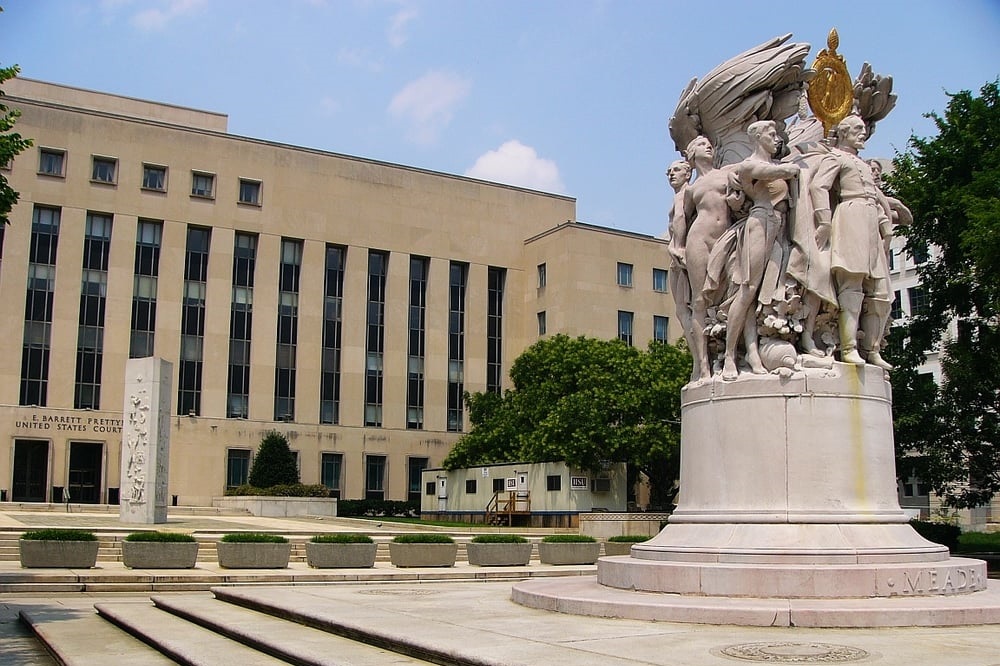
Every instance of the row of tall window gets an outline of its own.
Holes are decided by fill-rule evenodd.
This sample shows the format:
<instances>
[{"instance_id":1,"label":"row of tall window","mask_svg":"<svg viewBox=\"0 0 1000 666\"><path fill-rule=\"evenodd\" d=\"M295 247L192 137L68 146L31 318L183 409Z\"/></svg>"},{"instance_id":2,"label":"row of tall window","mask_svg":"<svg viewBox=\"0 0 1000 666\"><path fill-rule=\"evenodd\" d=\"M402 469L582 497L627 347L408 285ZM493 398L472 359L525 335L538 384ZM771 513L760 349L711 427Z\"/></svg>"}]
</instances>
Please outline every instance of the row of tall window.
<instances>
[{"instance_id":1,"label":"row of tall window","mask_svg":"<svg viewBox=\"0 0 1000 666\"><path fill-rule=\"evenodd\" d=\"M634 286L633 280L634 268L633 264L621 262L617 262L616 267L616 285L630 288ZM652 291L666 293L669 291L668 273L667 269L657 268L652 268ZM537 287L541 289L547 286L547 265L543 263L537 265Z\"/></svg>"},{"instance_id":2,"label":"row of tall window","mask_svg":"<svg viewBox=\"0 0 1000 666\"><path fill-rule=\"evenodd\" d=\"M66 178L68 159L67 151L55 148L39 147L38 175L60 178ZM90 182L113 186L118 185L119 160L114 157L98 155L90 155ZM147 163L142 163L141 189L147 191L165 193L168 187L169 168L163 165ZM216 174L201 170L190 170L190 196L199 198L214 199L216 195ZM255 206L261 206L262 180L247 178L238 178L237 203Z\"/></svg>"},{"instance_id":3,"label":"row of tall window","mask_svg":"<svg viewBox=\"0 0 1000 666\"><path fill-rule=\"evenodd\" d=\"M624 341L631 347L634 342L633 328L634 324L634 313L627 311L618 311L618 329L618 338ZM669 342L668 332L669 318L665 316L653 315L653 324L652 339L658 342ZM547 311L536 312L538 336L544 336L547 332Z\"/></svg>"},{"instance_id":4,"label":"row of tall window","mask_svg":"<svg viewBox=\"0 0 1000 666\"><path fill-rule=\"evenodd\" d=\"M21 405L46 405L55 271L61 209L36 205L33 214L22 349L20 400ZM74 408L100 409L109 259L113 216L89 211L86 218L78 326ZM207 281L212 229L189 225L186 236L177 377L177 414L200 415L204 367ZM254 294L258 236L238 231L234 236L229 332L226 417L249 418L249 406ZM282 238L278 280L273 420L294 420L300 288L303 240ZM325 255L323 316L320 367L320 422L334 424L340 422L342 313L346 248L327 244ZM157 323L157 298L163 227L162 221L141 219L137 223L134 257L129 353L130 359L153 355ZM365 426L381 427L383 406L386 296L389 252L370 250L367 257L366 356L363 392ZM406 407L406 428L424 428L427 292L430 258L412 256L409 268ZM468 263L449 263L447 430L462 431ZM487 289L487 391L501 391L505 269L489 267Z\"/></svg>"}]
</instances>

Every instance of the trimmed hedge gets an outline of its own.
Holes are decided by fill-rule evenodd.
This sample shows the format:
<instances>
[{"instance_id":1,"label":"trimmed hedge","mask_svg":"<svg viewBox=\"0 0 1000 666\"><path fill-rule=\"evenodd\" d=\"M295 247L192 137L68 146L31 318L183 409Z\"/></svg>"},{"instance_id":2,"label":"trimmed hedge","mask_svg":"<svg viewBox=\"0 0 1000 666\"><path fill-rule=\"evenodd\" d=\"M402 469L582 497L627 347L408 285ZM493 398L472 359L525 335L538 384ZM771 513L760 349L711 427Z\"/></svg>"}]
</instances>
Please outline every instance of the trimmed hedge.
<instances>
[{"instance_id":1,"label":"trimmed hedge","mask_svg":"<svg viewBox=\"0 0 1000 666\"><path fill-rule=\"evenodd\" d=\"M652 537L645 535L636 535L626 535L612 536L606 540L610 542L623 543L639 543L647 541Z\"/></svg>"},{"instance_id":2,"label":"trimmed hedge","mask_svg":"<svg viewBox=\"0 0 1000 666\"><path fill-rule=\"evenodd\" d=\"M574 534L556 534L543 537L542 541L546 543L590 543L597 542L595 538L586 535Z\"/></svg>"},{"instance_id":3,"label":"trimmed hedge","mask_svg":"<svg viewBox=\"0 0 1000 666\"><path fill-rule=\"evenodd\" d=\"M933 542L946 546L949 550L954 551L958 548L961 531L958 526L944 523L938 523L916 520L911 520L909 524L923 537Z\"/></svg>"},{"instance_id":4,"label":"trimmed hedge","mask_svg":"<svg viewBox=\"0 0 1000 666\"><path fill-rule=\"evenodd\" d=\"M266 496L289 497L314 497L325 498L330 496L330 490L322 484L304 484L299 483L278 485L262 488L247 484L225 490L225 496Z\"/></svg>"},{"instance_id":5,"label":"trimmed hedge","mask_svg":"<svg viewBox=\"0 0 1000 666\"><path fill-rule=\"evenodd\" d=\"M180 542L196 542L196 538L189 534L170 532L144 531L142 532L136 532L128 534L124 539L125 541L136 542L161 542L165 543Z\"/></svg>"},{"instance_id":6,"label":"trimmed hedge","mask_svg":"<svg viewBox=\"0 0 1000 666\"><path fill-rule=\"evenodd\" d=\"M284 537L279 535L262 533L230 533L221 537L220 541L227 543L286 543L289 541Z\"/></svg>"},{"instance_id":7,"label":"trimmed hedge","mask_svg":"<svg viewBox=\"0 0 1000 666\"><path fill-rule=\"evenodd\" d=\"M98 541L97 537L93 532L81 530L49 528L25 532L20 538L26 540L59 541Z\"/></svg>"},{"instance_id":8,"label":"trimmed hedge","mask_svg":"<svg viewBox=\"0 0 1000 666\"><path fill-rule=\"evenodd\" d=\"M395 543L412 544L439 544L454 543L454 539L450 535L435 533L420 533L418 534L408 534L398 535L391 540Z\"/></svg>"},{"instance_id":9,"label":"trimmed hedge","mask_svg":"<svg viewBox=\"0 0 1000 666\"><path fill-rule=\"evenodd\" d=\"M382 500L370 500L366 499L356 500L349 500L339 499L337 505L337 511L338 517L419 517L419 503L408 501Z\"/></svg>"},{"instance_id":10,"label":"trimmed hedge","mask_svg":"<svg viewBox=\"0 0 1000 666\"><path fill-rule=\"evenodd\" d=\"M527 543L528 540L519 535L513 534L483 534L475 536L471 540L472 543Z\"/></svg>"},{"instance_id":11,"label":"trimmed hedge","mask_svg":"<svg viewBox=\"0 0 1000 666\"><path fill-rule=\"evenodd\" d=\"M321 534L313 536L309 541L313 543L331 543L338 544L361 543L373 543L372 538L364 534L344 533L333 533L329 534Z\"/></svg>"}]
</instances>

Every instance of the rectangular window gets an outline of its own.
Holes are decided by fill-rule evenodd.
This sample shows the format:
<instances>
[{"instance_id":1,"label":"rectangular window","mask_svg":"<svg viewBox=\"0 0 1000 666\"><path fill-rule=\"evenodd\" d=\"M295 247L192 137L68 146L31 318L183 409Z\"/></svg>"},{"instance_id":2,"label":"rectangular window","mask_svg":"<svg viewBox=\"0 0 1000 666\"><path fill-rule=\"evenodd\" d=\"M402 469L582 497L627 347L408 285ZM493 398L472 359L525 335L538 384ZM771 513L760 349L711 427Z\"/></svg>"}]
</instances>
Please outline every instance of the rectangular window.
<instances>
[{"instance_id":1,"label":"rectangular window","mask_svg":"<svg viewBox=\"0 0 1000 666\"><path fill-rule=\"evenodd\" d=\"M546 264L542 263L537 266L537 285L539 289L544 288L547 282L547 273Z\"/></svg>"},{"instance_id":2,"label":"rectangular window","mask_svg":"<svg viewBox=\"0 0 1000 666\"><path fill-rule=\"evenodd\" d=\"M422 429L424 421L424 366L426 338L426 296L429 265L429 259L422 257L410 257L409 294L407 385L407 407L406 428L411 429Z\"/></svg>"},{"instance_id":3,"label":"rectangular window","mask_svg":"<svg viewBox=\"0 0 1000 666\"><path fill-rule=\"evenodd\" d=\"M74 398L74 409L100 409L101 374L103 357L103 333L105 316L108 276L107 272L112 228L112 216L88 212L85 229L82 280L79 314L77 352Z\"/></svg>"},{"instance_id":4,"label":"rectangular window","mask_svg":"<svg viewBox=\"0 0 1000 666\"><path fill-rule=\"evenodd\" d=\"M408 501L419 503L420 499L421 481L423 471L429 467L429 459L425 457L410 457L408 460Z\"/></svg>"},{"instance_id":5,"label":"rectangular window","mask_svg":"<svg viewBox=\"0 0 1000 666\"><path fill-rule=\"evenodd\" d=\"M382 455L365 455L365 499L370 499L381 500L385 499L385 483L386 457Z\"/></svg>"},{"instance_id":6,"label":"rectangular window","mask_svg":"<svg viewBox=\"0 0 1000 666\"><path fill-rule=\"evenodd\" d=\"M927 262L929 258L929 253L926 245L920 245L913 250L913 260L915 265L921 265Z\"/></svg>"},{"instance_id":7,"label":"rectangular window","mask_svg":"<svg viewBox=\"0 0 1000 666\"><path fill-rule=\"evenodd\" d=\"M227 454L227 463L226 484L228 488L232 488L246 484L248 479L252 451L248 449L228 449Z\"/></svg>"},{"instance_id":8,"label":"rectangular window","mask_svg":"<svg viewBox=\"0 0 1000 666\"><path fill-rule=\"evenodd\" d=\"M487 367L486 390L499 395L501 391L503 378L502 364L503 334L503 310L506 269L491 267L488 269L487 302Z\"/></svg>"},{"instance_id":9,"label":"rectangular window","mask_svg":"<svg viewBox=\"0 0 1000 666\"><path fill-rule=\"evenodd\" d=\"M493 494L505 492L505 478L494 478L492 481L492 490Z\"/></svg>"},{"instance_id":10,"label":"rectangular window","mask_svg":"<svg viewBox=\"0 0 1000 666\"><path fill-rule=\"evenodd\" d=\"M633 265L625 263L619 262L617 264L617 285L625 287L633 287Z\"/></svg>"},{"instance_id":11,"label":"rectangular window","mask_svg":"<svg viewBox=\"0 0 1000 666\"><path fill-rule=\"evenodd\" d=\"M61 209L36 206L33 210L24 319L19 404L42 406L47 405L47 389L54 294L55 266L61 213Z\"/></svg>"},{"instance_id":12,"label":"rectangular window","mask_svg":"<svg viewBox=\"0 0 1000 666\"><path fill-rule=\"evenodd\" d=\"M921 287L912 287L907 289L911 316L919 316L926 313L929 304L929 300L925 289Z\"/></svg>"},{"instance_id":13,"label":"rectangular window","mask_svg":"<svg viewBox=\"0 0 1000 666\"><path fill-rule=\"evenodd\" d=\"M302 240L282 239L281 248L281 261L279 269L279 294L274 399L274 421L292 421L295 415L295 394L299 288L303 244Z\"/></svg>"},{"instance_id":14,"label":"rectangular window","mask_svg":"<svg viewBox=\"0 0 1000 666\"><path fill-rule=\"evenodd\" d=\"M654 315L653 320L653 340L660 342L668 342L668 331L669 321L668 317Z\"/></svg>"},{"instance_id":15,"label":"rectangular window","mask_svg":"<svg viewBox=\"0 0 1000 666\"><path fill-rule=\"evenodd\" d=\"M258 206L261 204L261 181L241 178L239 181L239 203L248 204Z\"/></svg>"},{"instance_id":16,"label":"rectangular window","mask_svg":"<svg viewBox=\"0 0 1000 666\"><path fill-rule=\"evenodd\" d=\"M134 267L134 286L132 304L129 358L139 358L153 356L155 331L158 277L158 266L162 233L162 222L140 219L137 226Z\"/></svg>"},{"instance_id":17,"label":"rectangular window","mask_svg":"<svg viewBox=\"0 0 1000 666\"><path fill-rule=\"evenodd\" d=\"M321 370L320 401L320 423L332 424L339 423L340 365L342 323L341 319L346 248L327 244L326 248Z\"/></svg>"},{"instance_id":18,"label":"rectangular window","mask_svg":"<svg viewBox=\"0 0 1000 666\"><path fill-rule=\"evenodd\" d=\"M465 341L465 311L468 265L463 263L451 262L449 272L449 357L447 395L447 431L458 432L463 430L464 355Z\"/></svg>"},{"instance_id":19,"label":"rectangular window","mask_svg":"<svg viewBox=\"0 0 1000 666\"><path fill-rule=\"evenodd\" d=\"M539 336L545 335L547 330L546 314L545 310L537 313L537 327Z\"/></svg>"},{"instance_id":20,"label":"rectangular window","mask_svg":"<svg viewBox=\"0 0 1000 666\"><path fill-rule=\"evenodd\" d=\"M201 413L200 404L202 384L206 304L207 274L210 240L210 229L190 226L188 230L185 257L184 289L182 299L180 352L179 357L177 414L182 415L197 415Z\"/></svg>"},{"instance_id":21,"label":"rectangular window","mask_svg":"<svg viewBox=\"0 0 1000 666\"><path fill-rule=\"evenodd\" d=\"M896 250L890 249L888 253L888 266L890 270L895 270L895 262Z\"/></svg>"},{"instance_id":22,"label":"rectangular window","mask_svg":"<svg viewBox=\"0 0 1000 666\"><path fill-rule=\"evenodd\" d=\"M40 148L39 153L40 159L38 173L42 175L60 177L64 177L65 173L66 152L62 150L47 148Z\"/></svg>"},{"instance_id":23,"label":"rectangular window","mask_svg":"<svg viewBox=\"0 0 1000 666\"><path fill-rule=\"evenodd\" d=\"M618 338L626 342L629 346L633 346L633 323L634 315L632 312L618 311Z\"/></svg>"},{"instance_id":24,"label":"rectangular window","mask_svg":"<svg viewBox=\"0 0 1000 666\"><path fill-rule=\"evenodd\" d=\"M366 365L364 391L365 410L364 421L366 427L382 427L383 370L385 299L389 253L370 249L368 259L368 279L366 333Z\"/></svg>"},{"instance_id":25,"label":"rectangular window","mask_svg":"<svg viewBox=\"0 0 1000 666\"><path fill-rule=\"evenodd\" d=\"M668 292L668 271L664 269L653 268L653 290L657 292L666 293Z\"/></svg>"},{"instance_id":26,"label":"rectangular window","mask_svg":"<svg viewBox=\"0 0 1000 666\"><path fill-rule=\"evenodd\" d=\"M214 198L214 175L209 173L192 171L192 183L191 196L207 198Z\"/></svg>"},{"instance_id":27,"label":"rectangular window","mask_svg":"<svg viewBox=\"0 0 1000 666\"><path fill-rule=\"evenodd\" d=\"M561 491L561 475L548 475L546 478L546 487L547 491Z\"/></svg>"},{"instance_id":28,"label":"rectangular window","mask_svg":"<svg viewBox=\"0 0 1000 666\"><path fill-rule=\"evenodd\" d=\"M329 489L331 497L341 497L341 480L343 461L343 454L339 453L322 453L321 460L321 483Z\"/></svg>"},{"instance_id":29,"label":"rectangular window","mask_svg":"<svg viewBox=\"0 0 1000 666\"><path fill-rule=\"evenodd\" d=\"M254 279L257 239L255 234L236 232L234 240L232 287L227 394L227 418L248 418L252 319Z\"/></svg>"},{"instance_id":30,"label":"rectangular window","mask_svg":"<svg viewBox=\"0 0 1000 666\"><path fill-rule=\"evenodd\" d=\"M903 313L901 299L901 292L897 290L893 295L894 297L891 306L890 316L893 320L897 320L903 318Z\"/></svg>"},{"instance_id":31,"label":"rectangular window","mask_svg":"<svg viewBox=\"0 0 1000 666\"><path fill-rule=\"evenodd\" d=\"M158 165L148 164L143 164L143 168L142 189L161 192L165 192L167 188L167 167Z\"/></svg>"},{"instance_id":32,"label":"rectangular window","mask_svg":"<svg viewBox=\"0 0 1000 666\"><path fill-rule=\"evenodd\" d=\"M92 168L91 181L106 184L115 184L117 172L117 159L108 157L95 156L92 157Z\"/></svg>"},{"instance_id":33,"label":"rectangular window","mask_svg":"<svg viewBox=\"0 0 1000 666\"><path fill-rule=\"evenodd\" d=\"M477 479L467 479L465 482L465 494L477 494Z\"/></svg>"},{"instance_id":34,"label":"rectangular window","mask_svg":"<svg viewBox=\"0 0 1000 666\"><path fill-rule=\"evenodd\" d=\"M430 481L425 484L425 495L429 496L433 496L436 492L436 484L434 481Z\"/></svg>"}]
</instances>

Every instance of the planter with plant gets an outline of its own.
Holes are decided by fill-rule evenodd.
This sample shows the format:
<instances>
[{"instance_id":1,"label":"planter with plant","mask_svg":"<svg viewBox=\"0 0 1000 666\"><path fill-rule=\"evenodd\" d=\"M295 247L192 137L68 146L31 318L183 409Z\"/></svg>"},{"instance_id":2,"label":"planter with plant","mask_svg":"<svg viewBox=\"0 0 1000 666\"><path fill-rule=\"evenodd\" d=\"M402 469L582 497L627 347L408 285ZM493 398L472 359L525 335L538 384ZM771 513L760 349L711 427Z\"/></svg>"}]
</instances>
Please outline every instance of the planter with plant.
<instances>
[{"instance_id":1,"label":"planter with plant","mask_svg":"<svg viewBox=\"0 0 1000 666\"><path fill-rule=\"evenodd\" d=\"M137 569L174 569L193 568L196 563L199 545L193 536L181 533L150 531L129 533L122 542L122 560L126 567Z\"/></svg>"},{"instance_id":2,"label":"planter with plant","mask_svg":"<svg viewBox=\"0 0 1000 666\"><path fill-rule=\"evenodd\" d=\"M532 545L526 538L513 534L482 534L474 537L467 545L467 558L470 565L481 566L523 566L528 564L532 553Z\"/></svg>"},{"instance_id":3,"label":"planter with plant","mask_svg":"<svg viewBox=\"0 0 1000 666\"><path fill-rule=\"evenodd\" d=\"M652 538L647 535L622 535L610 537L604 545L606 556L615 556L630 555L632 545L644 542Z\"/></svg>"},{"instance_id":4,"label":"planter with plant","mask_svg":"<svg viewBox=\"0 0 1000 666\"><path fill-rule=\"evenodd\" d=\"M277 568L286 568L290 557L291 545L286 538L278 535L262 533L231 533L223 536L217 544L218 562L220 567L246 569Z\"/></svg>"},{"instance_id":5,"label":"planter with plant","mask_svg":"<svg viewBox=\"0 0 1000 666\"><path fill-rule=\"evenodd\" d=\"M538 546L540 560L543 564L562 565L595 564L600 555L600 543L592 537L583 535L569 534L559 534L544 537Z\"/></svg>"},{"instance_id":6,"label":"planter with plant","mask_svg":"<svg viewBox=\"0 0 1000 666\"><path fill-rule=\"evenodd\" d=\"M370 568L374 566L376 555L377 545L369 536L361 534L339 533L315 535L306 545L307 562L310 567L319 568Z\"/></svg>"},{"instance_id":7,"label":"planter with plant","mask_svg":"<svg viewBox=\"0 0 1000 666\"><path fill-rule=\"evenodd\" d=\"M19 549L21 566L27 568L93 568L96 564L99 542L94 532L66 529L44 529L25 532L19 540Z\"/></svg>"},{"instance_id":8,"label":"planter with plant","mask_svg":"<svg viewBox=\"0 0 1000 666\"><path fill-rule=\"evenodd\" d=\"M457 545L451 537L445 534L429 533L399 535L393 538L389 545L391 563L397 567L449 567L454 566L457 556Z\"/></svg>"}]
</instances>

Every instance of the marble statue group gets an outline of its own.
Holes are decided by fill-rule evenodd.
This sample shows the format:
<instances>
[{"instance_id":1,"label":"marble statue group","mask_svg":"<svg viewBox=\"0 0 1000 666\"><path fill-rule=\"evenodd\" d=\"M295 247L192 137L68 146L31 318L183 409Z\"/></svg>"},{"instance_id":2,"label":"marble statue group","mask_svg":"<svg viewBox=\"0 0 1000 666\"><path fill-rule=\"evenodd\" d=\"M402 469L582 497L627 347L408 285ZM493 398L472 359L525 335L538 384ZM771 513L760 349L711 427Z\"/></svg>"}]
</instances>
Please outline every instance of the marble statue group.
<instances>
[{"instance_id":1,"label":"marble statue group","mask_svg":"<svg viewBox=\"0 0 1000 666\"><path fill-rule=\"evenodd\" d=\"M694 360L691 381L736 380L743 374L792 373L832 367L833 361L892 369L881 353L888 325L892 298L888 253L894 227L911 221L906 206L881 191L881 164L860 158L867 137L895 105L891 78L874 75L868 63L852 83L832 30L827 45L810 68L804 63L809 44L789 43L789 36L777 38L731 59L687 86L670 121L670 133L683 158L671 163L666 173L675 197L669 215L670 279L678 316Z\"/></svg>"}]
</instances>

